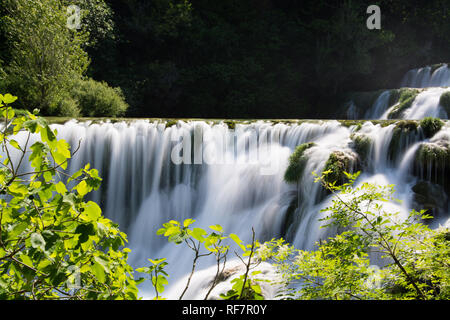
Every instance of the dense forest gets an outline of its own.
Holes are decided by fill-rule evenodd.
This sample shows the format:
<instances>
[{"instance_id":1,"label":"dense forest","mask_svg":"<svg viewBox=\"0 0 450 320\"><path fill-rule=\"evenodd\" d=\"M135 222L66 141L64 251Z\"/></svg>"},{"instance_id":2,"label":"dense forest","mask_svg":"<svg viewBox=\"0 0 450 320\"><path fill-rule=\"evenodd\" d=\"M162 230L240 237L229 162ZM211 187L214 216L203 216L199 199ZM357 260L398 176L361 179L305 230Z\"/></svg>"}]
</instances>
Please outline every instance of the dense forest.
<instances>
[{"instance_id":1,"label":"dense forest","mask_svg":"<svg viewBox=\"0 0 450 320\"><path fill-rule=\"evenodd\" d=\"M33 19L21 15L26 5L14 9L14 1L8 0L1 3L2 27L0 61L0 75L5 92L14 92L23 97L30 97L26 103L40 108L44 114L98 116L235 118L333 118L339 101L350 91L363 91L396 87L403 75L409 68L450 61L450 3L445 0L418 1L404 0L362 1L340 0L303 1L243 0L214 1L202 0L115 0L35 1L32 5L43 11ZM41 13L73 2L82 9L81 28L71 33L60 28L47 29L44 33L50 36L42 41L44 50L60 39L57 35L66 31L71 42L76 39L79 50L74 52L73 71L83 79L74 81L74 75L59 81L59 93L63 92L61 85L67 83L65 95L45 101L30 93L23 78L30 75L30 71L20 72L26 65L19 60L31 58L23 54L33 42L19 37L28 35L24 28L42 24L48 14ZM381 30L370 30L365 26L369 15L366 11L370 4L377 4L381 10ZM106 105L114 105L113 110L92 110L89 100L103 98ZM50 59L60 59L56 54Z\"/></svg>"}]
</instances>

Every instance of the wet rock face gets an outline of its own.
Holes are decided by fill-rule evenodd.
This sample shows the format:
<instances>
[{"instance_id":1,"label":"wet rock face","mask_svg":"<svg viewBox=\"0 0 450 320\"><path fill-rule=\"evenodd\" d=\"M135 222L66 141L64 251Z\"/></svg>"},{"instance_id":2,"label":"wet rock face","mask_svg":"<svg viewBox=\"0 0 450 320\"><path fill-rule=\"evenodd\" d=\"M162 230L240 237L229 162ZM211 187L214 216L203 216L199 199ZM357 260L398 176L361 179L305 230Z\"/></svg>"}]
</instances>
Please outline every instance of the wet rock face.
<instances>
[{"instance_id":1,"label":"wet rock face","mask_svg":"<svg viewBox=\"0 0 450 320\"><path fill-rule=\"evenodd\" d=\"M413 199L413 206L415 210L420 210L425 209L429 211L427 213L433 216L438 216L447 212L448 202L448 197L443 187L437 184L422 180L412 187L412 191L414 192Z\"/></svg>"}]
</instances>

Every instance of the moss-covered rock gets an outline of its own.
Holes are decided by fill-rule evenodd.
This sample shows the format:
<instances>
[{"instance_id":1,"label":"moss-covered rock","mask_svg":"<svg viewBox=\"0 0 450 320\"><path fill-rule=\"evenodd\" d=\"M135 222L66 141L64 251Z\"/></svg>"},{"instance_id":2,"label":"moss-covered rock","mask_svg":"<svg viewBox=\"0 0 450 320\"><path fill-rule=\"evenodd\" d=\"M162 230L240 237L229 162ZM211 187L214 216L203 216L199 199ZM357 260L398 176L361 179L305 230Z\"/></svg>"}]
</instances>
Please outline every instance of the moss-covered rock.
<instances>
[{"instance_id":1,"label":"moss-covered rock","mask_svg":"<svg viewBox=\"0 0 450 320\"><path fill-rule=\"evenodd\" d=\"M353 145L353 148L358 155L361 162L362 166L366 166L367 164L368 159L373 142L371 138L366 135L362 134L353 133L350 137L352 141Z\"/></svg>"},{"instance_id":2,"label":"moss-covered rock","mask_svg":"<svg viewBox=\"0 0 450 320\"><path fill-rule=\"evenodd\" d=\"M390 98L389 105L395 105L388 115L388 119L399 119L402 115L405 110L411 107L412 104L417 96L422 90L411 88L400 88L402 89L392 90Z\"/></svg>"},{"instance_id":3,"label":"moss-covered rock","mask_svg":"<svg viewBox=\"0 0 450 320\"><path fill-rule=\"evenodd\" d=\"M436 70L444 65L444 63L437 63L439 64L434 64L429 67L431 67L430 74L433 74Z\"/></svg>"},{"instance_id":4,"label":"moss-covered rock","mask_svg":"<svg viewBox=\"0 0 450 320\"><path fill-rule=\"evenodd\" d=\"M450 91L447 91L442 94L440 98L440 102L439 102L441 107L445 110L449 118L450 116Z\"/></svg>"},{"instance_id":5,"label":"moss-covered rock","mask_svg":"<svg viewBox=\"0 0 450 320\"><path fill-rule=\"evenodd\" d=\"M334 183L335 181L336 185L341 185L348 180L345 172L351 173L357 171L358 167L359 169L358 156L353 153L345 153L341 151L335 151L330 154L329 158L325 164L324 171L331 171L325 177L325 181L329 183Z\"/></svg>"},{"instance_id":6,"label":"moss-covered rock","mask_svg":"<svg viewBox=\"0 0 450 320\"><path fill-rule=\"evenodd\" d=\"M305 143L298 146L296 148L289 158L289 164L285 172L284 176L284 180L288 183L297 183L301 177L307 160L307 157L303 154L306 150L314 146L315 144L311 142Z\"/></svg>"},{"instance_id":7,"label":"moss-covered rock","mask_svg":"<svg viewBox=\"0 0 450 320\"><path fill-rule=\"evenodd\" d=\"M236 126L236 121L232 120L224 120L224 122L228 127L230 130L234 130Z\"/></svg>"},{"instance_id":8,"label":"moss-covered rock","mask_svg":"<svg viewBox=\"0 0 450 320\"><path fill-rule=\"evenodd\" d=\"M439 143L423 143L416 153L416 159L419 164L423 165L427 163L434 162L442 163L444 164L448 162L450 165L450 150L448 145L443 145Z\"/></svg>"},{"instance_id":9,"label":"moss-covered rock","mask_svg":"<svg viewBox=\"0 0 450 320\"><path fill-rule=\"evenodd\" d=\"M442 127L444 124L444 122L438 118L427 117L420 121L420 126L426 138L430 138L435 135L438 131L440 131Z\"/></svg>"},{"instance_id":10,"label":"moss-covered rock","mask_svg":"<svg viewBox=\"0 0 450 320\"><path fill-rule=\"evenodd\" d=\"M391 140L389 146L388 150L388 154L390 159L394 159L397 154L401 153L404 148L408 146L408 141L412 141L415 140L410 137L418 133L419 122L412 120L401 120L396 122L393 131Z\"/></svg>"},{"instance_id":11,"label":"moss-covered rock","mask_svg":"<svg viewBox=\"0 0 450 320\"><path fill-rule=\"evenodd\" d=\"M422 179L441 185L449 194L450 190L450 142L446 140L440 140L428 143L423 143L416 152L414 167L414 174Z\"/></svg>"},{"instance_id":12,"label":"moss-covered rock","mask_svg":"<svg viewBox=\"0 0 450 320\"><path fill-rule=\"evenodd\" d=\"M175 125L176 126L178 122L178 120L170 119L168 120L167 120L165 124L166 128L167 128L171 127Z\"/></svg>"}]
</instances>

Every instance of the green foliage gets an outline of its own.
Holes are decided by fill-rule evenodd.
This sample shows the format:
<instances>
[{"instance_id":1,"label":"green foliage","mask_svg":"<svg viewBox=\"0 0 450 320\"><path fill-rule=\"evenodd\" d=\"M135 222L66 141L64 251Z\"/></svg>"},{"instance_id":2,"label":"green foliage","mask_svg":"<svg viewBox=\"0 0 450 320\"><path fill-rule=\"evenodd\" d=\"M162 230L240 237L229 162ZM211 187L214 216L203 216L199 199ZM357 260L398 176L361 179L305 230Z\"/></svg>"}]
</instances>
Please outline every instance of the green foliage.
<instances>
[{"instance_id":1,"label":"green foliage","mask_svg":"<svg viewBox=\"0 0 450 320\"><path fill-rule=\"evenodd\" d=\"M296 147L296 148L289 158L289 164L285 172L284 176L284 180L289 183L297 183L301 177L303 173L304 167L306 163L307 159L304 155L304 152L315 145L314 143L305 143Z\"/></svg>"},{"instance_id":2,"label":"green foliage","mask_svg":"<svg viewBox=\"0 0 450 320\"><path fill-rule=\"evenodd\" d=\"M55 111L58 116L65 117L69 117L76 118L81 116L81 111L79 107L79 105L77 101L71 97L67 96L68 97L64 97L57 103L56 107L56 111Z\"/></svg>"},{"instance_id":3,"label":"green foliage","mask_svg":"<svg viewBox=\"0 0 450 320\"><path fill-rule=\"evenodd\" d=\"M92 79L88 79L86 80L81 80L77 81L71 90L72 99L78 103L82 114L89 117L102 117L107 116L112 117L116 117L124 114L128 107L120 88L111 88L104 82L98 82ZM65 103L70 105L70 101Z\"/></svg>"},{"instance_id":4,"label":"green foliage","mask_svg":"<svg viewBox=\"0 0 450 320\"><path fill-rule=\"evenodd\" d=\"M89 164L68 177L65 171L68 161L73 155L67 142L56 138L56 132L50 128L45 119L37 117L29 112L18 114L10 106L17 98L9 94L0 95L0 105L3 121L0 137L1 145L4 155L0 172L0 256L0 299L138 299L137 285L141 280L135 281L133 277L133 268L127 264L129 249L123 247L126 243L126 236L115 223L103 217L99 206L95 202L83 200L86 195L100 186L101 180L96 169L91 169ZM29 160L32 170L28 172L23 170L22 165L25 160ZM40 136L39 140L30 145L29 141L32 134ZM20 156L11 158L12 149Z\"/></svg>"},{"instance_id":5,"label":"green foliage","mask_svg":"<svg viewBox=\"0 0 450 320\"><path fill-rule=\"evenodd\" d=\"M450 151L448 147L435 144L427 143L423 143L418 150L416 154L416 159L420 164L424 165L428 163L431 163L438 166L444 166L450 159ZM441 167L439 171L440 171L444 168Z\"/></svg>"},{"instance_id":6,"label":"green foliage","mask_svg":"<svg viewBox=\"0 0 450 320\"><path fill-rule=\"evenodd\" d=\"M417 212L413 210L407 218L402 218L399 212L386 211L384 205L389 201L393 201L393 186L382 186L364 183L357 187L352 186L359 174L347 174L349 182L340 186L328 182L324 175L315 179L334 194L333 202L329 207L322 210L328 214L321 220L325 222L324 228L334 226L343 231L325 241L317 242L317 250L311 251L298 250L281 242L271 241L261 258L274 261L288 284L299 281L301 285L299 291L291 290L290 296L301 299L449 299L450 272L448 267L450 248L448 244L448 228L431 229L421 221L431 218L425 211ZM384 264L382 268L370 264L369 254L374 252L380 253ZM285 254L281 260L276 252L282 248Z\"/></svg>"},{"instance_id":7,"label":"green foliage","mask_svg":"<svg viewBox=\"0 0 450 320\"><path fill-rule=\"evenodd\" d=\"M211 233L204 229L198 227L194 228L189 227L196 221L192 219L186 219L183 223L173 220L163 224L163 227L158 230L156 234L166 236L169 242L172 242L178 245L183 243L194 252L194 257L191 272L189 276L185 287L179 298L182 299L188 288L192 277L195 271L196 265L199 258L211 255L215 257L217 267L215 276L209 289L204 298L207 299L214 288L218 283L226 266L227 256L232 244L236 245L241 249L243 253L241 257L235 253L244 264L246 271L243 275L232 280L233 286L226 294L221 294L222 299L239 300L261 300L263 297L261 293L261 289L258 283L258 279L254 278L258 273L257 271L249 272L257 263L252 260L258 247L260 246L259 242L255 240L253 230L253 239L251 244L244 245L241 239L235 234L225 234L221 225L210 225ZM249 261L245 262L242 257L247 257ZM202 248L206 249L205 253L202 252ZM229 244L224 242L228 240Z\"/></svg>"},{"instance_id":8,"label":"green foliage","mask_svg":"<svg viewBox=\"0 0 450 320\"><path fill-rule=\"evenodd\" d=\"M89 62L88 56L82 47L86 40L86 33L69 30L66 25L67 19L65 8L59 0L40 0L31 2L26 0L6 0L3 5L8 13L1 18L1 26L5 34L9 58L5 63L6 79L6 86L23 97L20 107L27 107L31 110L38 107L44 113L54 113L56 106L67 93L74 79L78 79L87 69Z\"/></svg>"},{"instance_id":9,"label":"green foliage","mask_svg":"<svg viewBox=\"0 0 450 320\"><path fill-rule=\"evenodd\" d=\"M104 0L62 0L63 5L77 5L80 9L80 30L77 30L88 35L88 40L86 44L91 48L98 48L102 42L108 39L111 40L115 39L114 30L113 11Z\"/></svg>"},{"instance_id":10,"label":"green foliage","mask_svg":"<svg viewBox=\"0 0 450 320\"><path fill-rule=\"evenodd\" d=\"M135 271L148 274L152 284L155 289L156 296L155 297L156 300L163 299L158 295L165 290L164 286L168 284L168 279L166 278L170 276L165 272L164 267L168 264L165 262L165 258L155 260L149 259L147 260L152 264L148 267L144 267L138 268Z\"/></svg>"},{"instance_id":11,"label":"green foliage","mask_svg":"<svg viewBox=\"0 0 450 320\"><path fill-rule=\"evenodd\" d=\"M221 294L220 297L225 300L265 300L261 292L261 288L257 282L252 280L251 278L245 279L245 273L239 277L233 279L231 282L233 284L232 289L225 294ZM254 277L256 276L261 272L257 271L253 271L250 275ZM244 285L244 280L246 282Z\"/></svg>"},{"instance_id":12,"label":"green foliage","mask_svg":"<svg viewBox=\"0 0 450 320\"><path fill-rule=\"evenodd\" d=\"M427 117L420 121L420 126L426 138L430 138L436 134L441 129L444 124L444 122L438 118Z\"/></svg>"}]
</instances>

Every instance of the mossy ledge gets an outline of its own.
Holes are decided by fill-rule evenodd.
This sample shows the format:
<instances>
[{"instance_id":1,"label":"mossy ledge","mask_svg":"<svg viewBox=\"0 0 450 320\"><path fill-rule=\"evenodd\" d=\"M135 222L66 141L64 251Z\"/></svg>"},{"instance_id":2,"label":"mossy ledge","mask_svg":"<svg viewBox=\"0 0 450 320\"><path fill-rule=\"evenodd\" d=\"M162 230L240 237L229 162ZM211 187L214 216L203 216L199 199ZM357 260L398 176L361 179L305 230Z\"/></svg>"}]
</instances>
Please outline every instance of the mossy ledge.
<instances>
[{"instance_id":1,"label":"mossy ledge","mask_svg":"<svg viewBox=\"0 0 450 320\"><path fill-rule=\"evenodd\" d=\"M414 164L414 174L422 179L439 184L439 185L443 186L447 193L450 192L450 142L446 140L439 140L434 142L423 143L416 152Z\"/></svg>"},{"instance_id":2,"label":"mossy ledge","mask_svg":"<svg viewBox=\"0 0 450 320\"><path fill-rule=\"evenodd\" d=\"M396 155L401 154L404 148L408 145L407 141L412 141L415 139L409 139L411 135L416 135L419 131L419 121L413 120L400 120L395 122L395 126L393 130L392 137L388 149L388 154L390 159L395 159Z\"/></svg>"},{"instance_id":3,"label":"mossy ledge","mask_svg":"<svg viewBox=\"0 0 450 320\"><path fill-rule=\"evenodd\" d=\"M371 138L366 135L362 134L354 133L350 135L350 139L352 140L353 144L353 148L358 155L361 162L361 166L365 167L367 164L368 159L373 141Z\"/></svg>"},{"instance_id":4,"label":"mossy ledge","mask_svg":"<svg viewBox=\"0 0 450 320\"><path fill-rule=\"evenodd\" d=\"M424 135L426 138L430 138L440 131L444 124L444 122L438 118L427 117L420 121L420 126Z\"/></svg>"},{"instance_id":5,"label":"mossy ledge","mask_svg":"<svg viewBox=\"0 0 450 320\"><path fill-rule=\"evenodd\" d=\"M407 88L402 88L398 89L391 90L390 100L389 101L389 105L394 107L388 115L388 119L399 119L402 115L406 109L410 108L417 96L423 89Z\"/></svg>"},{"instance_id":6,"label":"mossy ledge","mask_svg":"<svg viewBox=\"0 0 450 320\"><path fill-rule=\"evenodd\" d=\"M303 173L304 168L307 160L307 157L303 154L306 150L316 145L310 141L309 143L305 143L300 145L296 147L294 151L289 158L289 164L285 172L284 176L284 180L288 183L297 183L300 179Z\"/></svg>"},{"instance_id":7,"label":"mossy ledge","mask_svg":"<svg viewBox=\"0 0 450 320\"><path fill-rule=\"evenodd\" d=\"M348 128L355 126L357 131L365 122L370 122L374 125L379 125L382 127L386 127L390 125L395 124L402 120L395 119L381 120L368 120L322 119L223 119L201 118L117 118L95 117L82 117L78 118L62 117L44 117L50 124L62 124L74 120L78 122L89 122L93 124L110 123L117 123L122 122L131 123L137 121L144 121L161 123L161 124L165 123L168 128L178 123L178 121L188 122L195 121L203 121L211 125L222 124L226 124L230 129L235 127L238 124L248 125L257 122L266 122L274 125L278 124L293 125L300 125L304 123L311 123L320 125L332 121L337 121L343 126Z\"/></svg>"}]
</instances>

